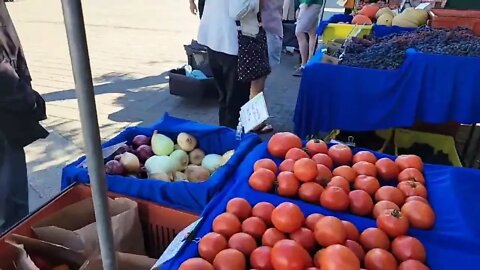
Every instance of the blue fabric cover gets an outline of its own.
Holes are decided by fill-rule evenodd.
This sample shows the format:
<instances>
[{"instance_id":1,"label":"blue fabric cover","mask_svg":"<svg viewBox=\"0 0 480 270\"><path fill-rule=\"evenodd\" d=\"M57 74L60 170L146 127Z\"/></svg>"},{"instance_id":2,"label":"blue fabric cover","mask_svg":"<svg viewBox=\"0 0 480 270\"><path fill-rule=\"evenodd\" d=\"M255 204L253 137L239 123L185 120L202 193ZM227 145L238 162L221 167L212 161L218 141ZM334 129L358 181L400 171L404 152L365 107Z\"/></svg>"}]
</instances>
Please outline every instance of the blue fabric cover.
<instances>
[{"instance_id":1,"label":"blue fabric cover","mask_svg":"<svg viewBox=\"0 0 480 270\"><path fill-rule=\"evenodd\" d=\"M408 28L404 27L394 26L376 25L375 23L372 28L373 36L376 37L382 37L395 33L399 33L415 31L418 28Z\"/></svg>"},{"instance_id":2,"label":"blue fabric cover","mask_svg":"<svg viewBox=\"0 0 480 270\"><path fill-rule=\"evenodd\" d=\"M238 166L252 149L261 142L260 138L253 134L246 134L240 142L236 138L236 132L229 128L203 124L195 122L172 117L165 113L162 120L148 128L138 127L129 127L102 146L107 147L126 141L130 142L137 135L141 134L151 136L154 130L175 139L180 132L186 132L196 136L200 146L207 154L222 154L231 149L236 149L234 156L223 166L212 175L208 181L202 183L176 182L170 183L157 180L148 180L119 176L107 176L108 191L114 192L155 202L165 206L200 214L213 196L231 183L231 177ZM65 167L62 174L62 190L75 182L84 183L90 183L87 169L77 167L86 157L82 157L75 162Z\"/></svg>"},{"instance_id":3,"label":"blue fabric cover","mask_svg":"<svg viewBox=\"0 0 480 270\"><path fill-rule=\"evenodd\" d=\"M322 131L327 132L333 129L339 129L351 131L363 131L412 126L416 120L434 123L443 123L454 120L466 124L480 122L480 58L472 57L460 57L419 53L410 50L404 63L398 70L384 70L370 69L320 63L321 51L311 60L304 71L301 83L294 116L295 132L302 137Z\"/></svg>"},{"instance_id":4,"label":"blue fabric cover","mask_svg":"<svg viewBox=\"0 0 480 270\"><path fill-rule=\"evenodd\" d=\"M480 197L475 193L480 187L480 171L476 170L434 165L425 165L425 173L427 184L429 200L433 207L436 214L436 223L432 231L410 229L409 234L419 239L425 246L427 254L427 262L431 270L472 269L478 269L478 263L480 259L480 245L478 241L480 234L480 211L475 210L480 203ZM348 213L332 212L321 207L300 201L280 197L276 195L258 192L250 188L248 184L248 179L253 170L253 165L256 160L266 157L270 157L267 151L266 142L257 146L247 157L238 169L234 179L235 186L216 197L207 207L202 216L204 217L196 231L196 237L201 237L210 232L213 219L219 214L225 211L228 200L235 197L242 197L246 199L253 205L262 201L272 202L275 206L284 201L293 202L300 206L306 215L317 213L336 216L344 220L351 221L360 230L376 226L374 219L356 216ZM197 243L189 242L180 251L175 258L165 264L161 269L179 269L180 264L189 258L198 256L197 249ZM381 154L374 153L379 157L389 157ZM365 149L356 149L357 152Z\"/></svg>"}]
</instances>

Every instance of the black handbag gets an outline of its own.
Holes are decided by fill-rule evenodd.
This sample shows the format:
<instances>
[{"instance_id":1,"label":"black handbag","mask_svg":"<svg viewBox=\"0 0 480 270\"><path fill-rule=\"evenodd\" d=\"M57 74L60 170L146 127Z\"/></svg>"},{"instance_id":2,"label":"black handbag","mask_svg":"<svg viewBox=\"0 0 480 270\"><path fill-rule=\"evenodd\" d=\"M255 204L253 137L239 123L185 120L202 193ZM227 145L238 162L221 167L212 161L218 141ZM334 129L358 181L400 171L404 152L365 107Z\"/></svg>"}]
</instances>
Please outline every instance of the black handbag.
<instances>
[{"instance_id":1,"label":"black handbag","mask_svg":"<svg viewBox=\"0 0 480 270\"><path fill-rule=\"evenodd\" d=\"M243 82L250 82L268 75L271 73L271 69L269 61L268 52L267 39L265 30L260 27L259 32L255 37L251 36L245 35L239 29L238 34L239 51L238 49L238 79Z\"/></svg>"}]
</instances>

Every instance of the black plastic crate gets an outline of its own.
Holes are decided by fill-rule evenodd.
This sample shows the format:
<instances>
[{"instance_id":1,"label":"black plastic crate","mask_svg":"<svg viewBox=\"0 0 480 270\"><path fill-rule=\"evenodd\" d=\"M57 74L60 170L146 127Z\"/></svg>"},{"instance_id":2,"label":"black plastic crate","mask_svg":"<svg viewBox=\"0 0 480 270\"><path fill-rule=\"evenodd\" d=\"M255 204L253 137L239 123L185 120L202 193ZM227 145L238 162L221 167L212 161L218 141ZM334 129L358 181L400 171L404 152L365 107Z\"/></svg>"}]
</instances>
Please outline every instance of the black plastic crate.
<instances>
[{"instance_id":1,"label":"black plastic crate","mask_svg":"<svg viewBox=\"0 0 480 270\"><path fill-rule=\"evenodd\" d=\"M169 71L169 84L170 94L187 98L205 99L206 98L218 98L218 89L215 80L211 78L200 80L186 76L185 70L183 67L178 69L174 69Z\"/></svg>"}]
</instances>

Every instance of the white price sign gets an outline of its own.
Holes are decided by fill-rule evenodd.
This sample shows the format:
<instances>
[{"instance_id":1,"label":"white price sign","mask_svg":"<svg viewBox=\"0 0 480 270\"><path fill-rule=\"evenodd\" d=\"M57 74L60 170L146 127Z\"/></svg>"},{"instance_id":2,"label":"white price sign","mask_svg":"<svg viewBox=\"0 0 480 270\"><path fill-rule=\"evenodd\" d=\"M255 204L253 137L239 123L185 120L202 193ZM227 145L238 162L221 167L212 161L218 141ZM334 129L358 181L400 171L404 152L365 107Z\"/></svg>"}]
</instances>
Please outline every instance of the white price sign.
<instances>
[{"instance_id":1,"label":"white price sign","mask_svg":"<svg viewBox=\"0 0 480 270\"><path fill-rule=\"evenodd\" d=\"M257 95L244 105L241 107L240 116L240 122L244 128L244 132L247 133L268 119L269 117L268 111L263 92Z\"/></svg>"},{"instance_id":2,"label":"white price sign","mask_svg":"<svg viewBox=\"0 0 480 270\"><path fill-rule=\"evenodd\" d=\"M174 257L179 251L187 241L186 240L186 239L190 233L192 233L203 218L199 218L198 220L194 222L177 234L173 241L172 241L164 252L155 264L151 269L152 270L160 270L163 264Z\"/></svg>"}]
</instances>

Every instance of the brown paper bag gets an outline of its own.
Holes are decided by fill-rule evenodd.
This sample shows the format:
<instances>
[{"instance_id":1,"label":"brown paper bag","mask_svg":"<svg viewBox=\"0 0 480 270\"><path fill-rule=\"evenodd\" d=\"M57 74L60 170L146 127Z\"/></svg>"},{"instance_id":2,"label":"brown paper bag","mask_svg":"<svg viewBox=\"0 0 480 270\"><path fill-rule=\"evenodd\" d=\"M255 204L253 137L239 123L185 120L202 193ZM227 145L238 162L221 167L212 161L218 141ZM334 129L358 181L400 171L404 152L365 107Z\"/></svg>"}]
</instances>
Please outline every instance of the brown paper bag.
<instances>
[{"instance_id":1,"label":"brown paper bag","mask_svg":"<svg viewBox=\"0 0 480 270\"><path fill-rule=\"evenodd\" d=\"M121 253L116 252L117 258L118 270L150 270L154 265L156 260L145 256L131 254ZM89 260L88 259L80 269L81 270L103 270L102 261L99 256Z\"/></svg>"},{"instance_id":2,"label":"brown paper bag","mask_svg":"<svg viewBox=\"0 0 480 270\"><path fill-rule=\"evenodd\" d=\"M38 268L31 259L28 254L32 254L44 257L54 264L59 264L57 265L65 264L69 265L73 269L78 269L87 260L84 256L77 252L61 246L45 242L40 240L14 234L6 238L6 242L15 247L17 251L17 257L15 263L18 270L38 270Z\"/></svg>"},{"instance_id":3,"label":"brown paper bag","mask_svg":"<svg viewBox=\"0 0 480 270\"><path fill-rule=\"evenodd\" d=\"M35 224L32 228L39 239L52 243L63 246L75 251L81 252L85 257L89 257L100 254L98 237L94 213L93 200L90 198L68 206L58 212ZM114 237L114 245L115 251L141 255L145 255L144 241L138 211L138 206L135 201L125 198L120 198L116 199L108 199Z\"/></svg>"}]
</instances>

